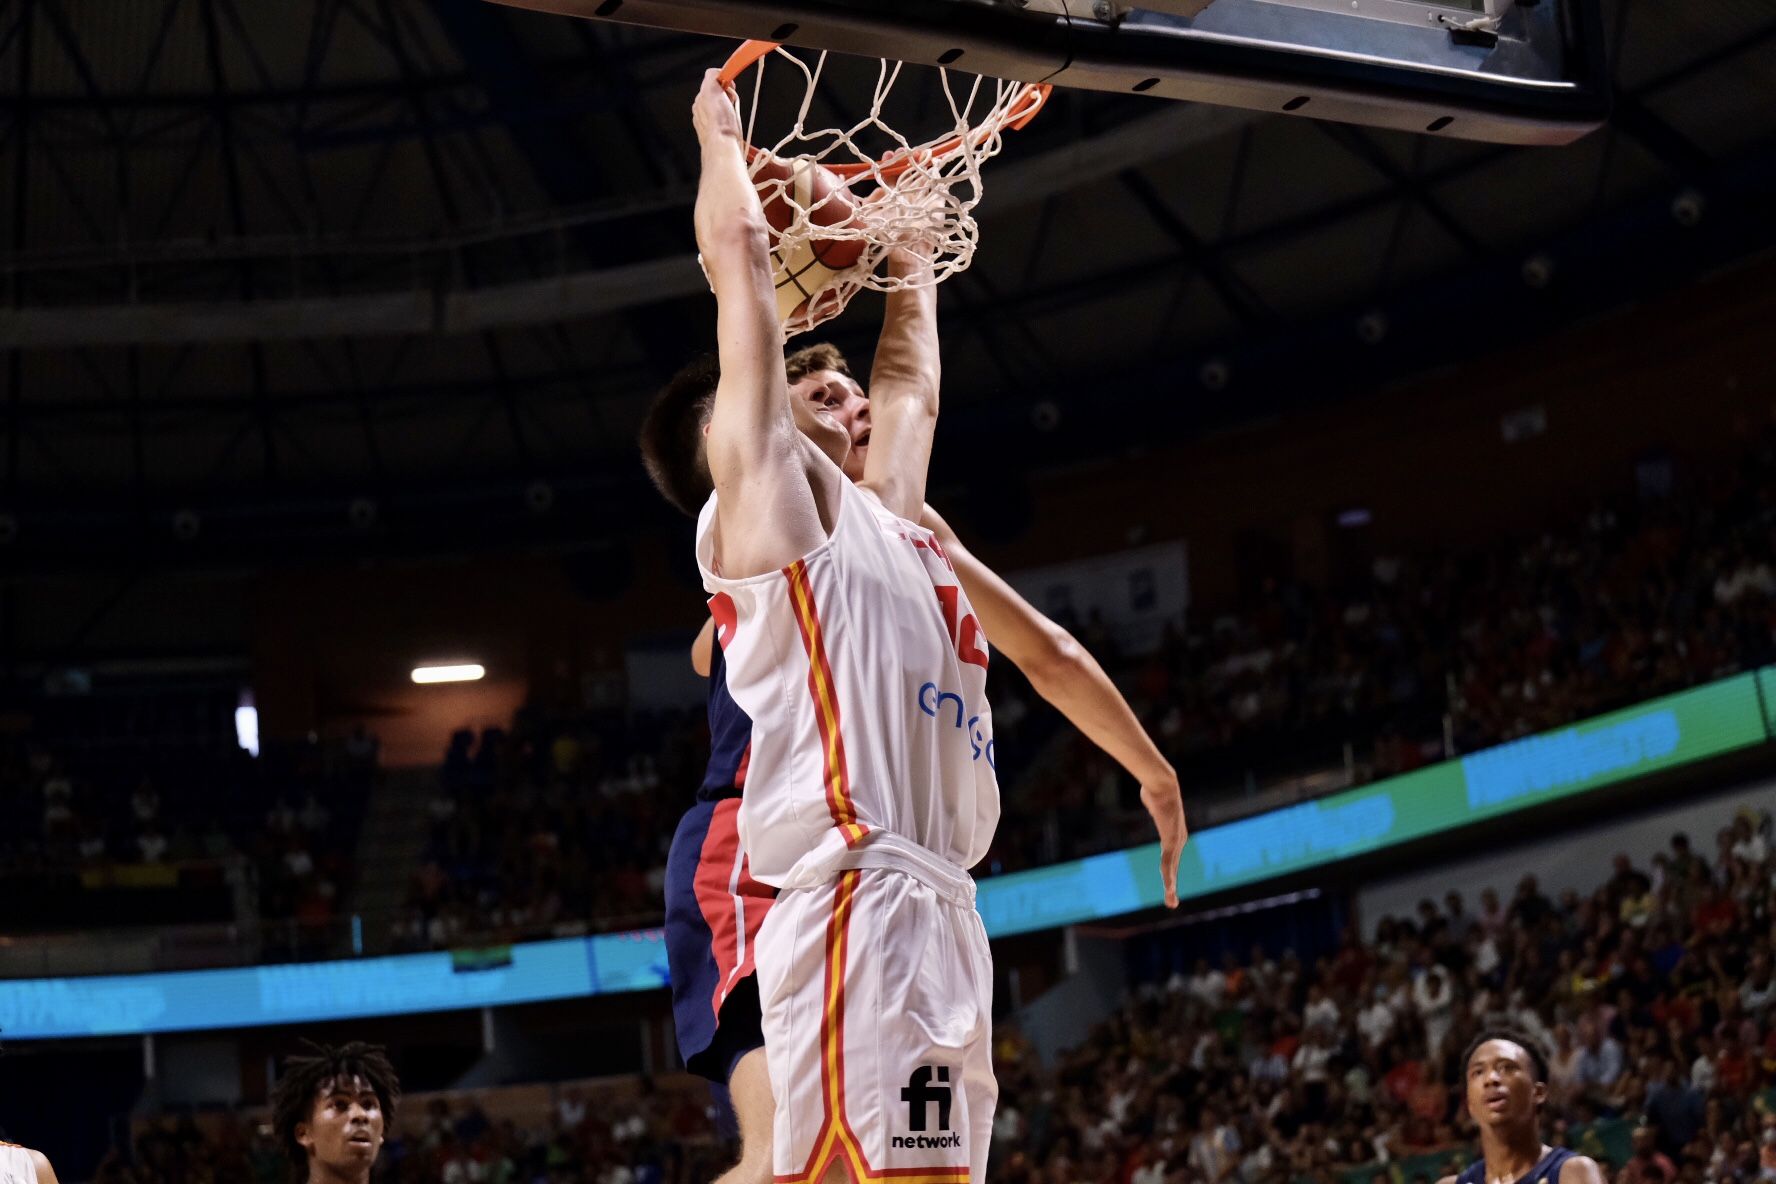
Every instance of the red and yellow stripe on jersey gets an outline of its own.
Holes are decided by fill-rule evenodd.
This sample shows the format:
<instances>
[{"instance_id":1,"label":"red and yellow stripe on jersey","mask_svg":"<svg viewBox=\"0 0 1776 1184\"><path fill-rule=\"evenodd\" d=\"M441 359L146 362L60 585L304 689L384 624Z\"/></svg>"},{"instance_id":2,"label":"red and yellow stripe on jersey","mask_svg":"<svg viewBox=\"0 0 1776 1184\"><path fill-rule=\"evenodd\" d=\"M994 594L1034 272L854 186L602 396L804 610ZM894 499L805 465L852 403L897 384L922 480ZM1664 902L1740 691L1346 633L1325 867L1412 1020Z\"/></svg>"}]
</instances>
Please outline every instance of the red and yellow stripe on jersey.
<instances>
[{"instance_id":1,"label":"red and yellow stripe on jersey","mask_svg":"<svg viewBox=\"0 0 1776 1184\"><path fill-rule=\"evenodd\" d=\"M844 1110L844 1043L845 981L849 955L849 932L853 901L860 872L848 869L836 881L833 909L826 932L825 983L821 1025L821 1060L823 1120L807 1163L800 1173L774 1176L775 1184L819 1184L835 1160L840 1158L857 1184L891 1180L899 1184L969 1184L968 1166L920 1168L872 1169Z\"/></svg>"},{"instance_id":2,"label":"red and yellow stripe on jersey","mask_svg":"<svg viewBox=\"0 0 1776 1184\"><path fill-rule=\"evenodd\" d=\"M790 597L809 665L808 684L813 701L823 748L823 775L828 808L847 845L853 847L868 833L869 827L858 822L850 795L837 686L827 656L826 645L805 560L799 560L782 570L789 583Z\"/></svg>"}]
</instances>

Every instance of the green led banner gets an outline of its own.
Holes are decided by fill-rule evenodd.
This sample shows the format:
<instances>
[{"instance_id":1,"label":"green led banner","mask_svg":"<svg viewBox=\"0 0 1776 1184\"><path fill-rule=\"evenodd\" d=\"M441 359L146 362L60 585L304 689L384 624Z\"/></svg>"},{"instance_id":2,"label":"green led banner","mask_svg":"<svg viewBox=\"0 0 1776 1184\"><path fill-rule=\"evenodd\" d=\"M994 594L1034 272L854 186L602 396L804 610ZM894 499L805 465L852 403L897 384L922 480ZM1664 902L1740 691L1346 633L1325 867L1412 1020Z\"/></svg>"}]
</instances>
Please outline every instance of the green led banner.
<instances>
[{"instance_id":1,"label":"green led banner","mask_svg":"<svg viewBox=\"0 0 1776 1184\"><path fill-rule=\"evenodd\" d=\"M1776 669L1727 680L1358 789L1216 827L1193 836L1180 869L1180 896L1199 897L1325 865L1760 743L1776 735ZM667 983L663 935L657 930L530 943L470 954L430 953L330 962L174 973L0 981L0 1030L17 1040L271 1025L486 1007L659 988ZM1000 937L1128 913L1162 902L1156 844L979 882L978 906L990 936Z\"/></svg>"},{"instance_id":2,"label":"green led banner","mask_svg":"<svg viewBox=\"0 0 1776 1184\"><path fill-rule=\"evenodd\" d=\"M1745 674L1552 732L1497 747L1382 782L1234 822L1193 835L1180 868L1179 897L1200 897L1317 867L1766 741L1776 730L1776 723L1767 721L1755 674ZM990 935L1000 936L1112 916L1162 903L1157 843L1075 862L981 881L977 901Z\"/></svg>"},{"instance_id":3,"label":"green led banner","mask_svg":"<svg viewBox=\"0 0 1776 1184\"><path fill-rule=\"evenodd\" d=\"M1760 699L1770 737L1776 738L1776 667L1767 667L1758 672Z\"/></svg>"}]
</instances>

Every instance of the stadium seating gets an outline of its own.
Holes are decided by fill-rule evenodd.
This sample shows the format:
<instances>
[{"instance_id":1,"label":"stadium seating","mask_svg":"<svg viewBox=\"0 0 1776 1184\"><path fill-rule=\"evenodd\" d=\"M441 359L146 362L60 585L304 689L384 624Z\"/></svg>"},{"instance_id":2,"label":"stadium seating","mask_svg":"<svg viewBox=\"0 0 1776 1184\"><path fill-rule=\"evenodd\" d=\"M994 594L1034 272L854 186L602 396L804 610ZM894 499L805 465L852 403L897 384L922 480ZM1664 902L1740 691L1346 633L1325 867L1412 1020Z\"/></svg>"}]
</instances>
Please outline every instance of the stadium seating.
<instances>
[{"instance_id":1,"label":"stadium seating","mask_svg":"<svg viewBox=\"0 0 1776 1184\"><path fill-rule=\"evenodd\" d=\"M1504 540L1488 551L1380 558L1361 583L1336 592L1272 583L1245 609L1171 632L1155 654L1120 655L1098 621L1064 620L1108 666L1177 770L1197 828L1273 804L1328 792L1558 726L1776 660L1776 435L1765 435L1734 470L1713 476L1706 488L1678 492L1650 478L1633 501L1603 507L1537 538ZM706 725L697 713L549 718L528 711L509 729L452 738L433 805L433 840L395 929L396 949L421 949L479 940L541 937L658 922L666 846L707 753ZM1127 775L1059 721L1006 662L997 662L993 688L1005 816L979 876L1014 871L1147 841L1147 821Z\"/></svg>"}]
</instances>

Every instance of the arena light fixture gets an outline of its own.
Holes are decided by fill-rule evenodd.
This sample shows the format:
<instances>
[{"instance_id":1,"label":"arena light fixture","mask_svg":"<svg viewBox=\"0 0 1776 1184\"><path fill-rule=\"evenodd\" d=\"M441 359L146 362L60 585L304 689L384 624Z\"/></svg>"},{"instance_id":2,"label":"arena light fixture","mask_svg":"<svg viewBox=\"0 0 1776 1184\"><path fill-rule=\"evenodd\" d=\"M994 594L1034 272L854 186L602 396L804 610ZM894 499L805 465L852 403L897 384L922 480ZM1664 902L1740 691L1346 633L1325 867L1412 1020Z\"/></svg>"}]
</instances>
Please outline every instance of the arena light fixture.
<instances>
[{"instance_id":1,"label":"arena light fixture","mask_svg":"<svg viewBox=\"0 0 1776 1184\"><path fill-rule=\"evenodd\" d=\"M258 714L256 708L249 703L236 708L234 716L238 746L250 755L256 757L260 755L260 743Z\"/></svg>"},{"instance_id":2,"label":"arena light fixture","mask_svg":"<svg viewBox=\"0 0 1776 1184\"><path fill-rule=\"evenodd\" d=\"M486 673L483 665L472 663L417 666L411 672L412 681L417 684L433 684L475 681L482 679Z\"/></svg>"}]
</instances>

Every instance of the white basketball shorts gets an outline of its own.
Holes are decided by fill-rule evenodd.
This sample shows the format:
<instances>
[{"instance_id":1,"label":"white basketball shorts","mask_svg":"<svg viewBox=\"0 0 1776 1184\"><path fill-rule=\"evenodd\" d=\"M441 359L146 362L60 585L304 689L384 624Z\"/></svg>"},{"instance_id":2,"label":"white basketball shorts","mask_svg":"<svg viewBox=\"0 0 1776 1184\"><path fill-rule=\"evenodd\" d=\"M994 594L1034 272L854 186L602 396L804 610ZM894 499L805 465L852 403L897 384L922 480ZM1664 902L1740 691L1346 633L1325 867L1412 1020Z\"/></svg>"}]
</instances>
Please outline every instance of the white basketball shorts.
<instances>
[{"instance_id":1,"label":"white basketball shorts","mask_svg":"<svg viewBox=\"0 0 1776 1184\"><path fill-rule=\"evenodd\" d=\"M991 1059L992 968L984 927L973 905L973 883L964 872L926 853L931 866L910 872L875 866L844 870L832 883L783 891L763 923L755 946L768 1066L775 1100L774 1169L778 1184L818 1184L836 1162L859 1184L983 1184L997 1094Z\"/></svg>"}]
</instances>

